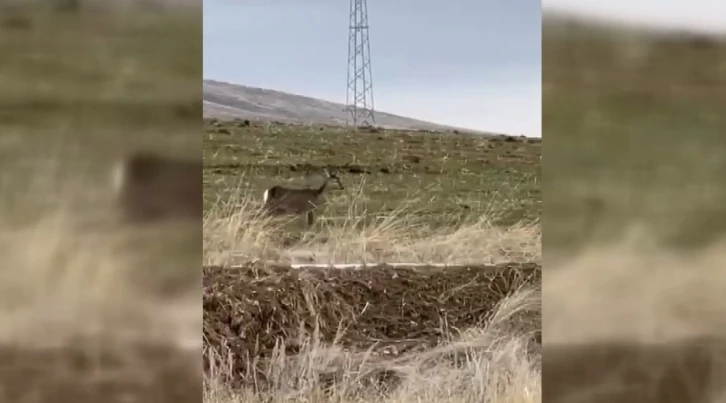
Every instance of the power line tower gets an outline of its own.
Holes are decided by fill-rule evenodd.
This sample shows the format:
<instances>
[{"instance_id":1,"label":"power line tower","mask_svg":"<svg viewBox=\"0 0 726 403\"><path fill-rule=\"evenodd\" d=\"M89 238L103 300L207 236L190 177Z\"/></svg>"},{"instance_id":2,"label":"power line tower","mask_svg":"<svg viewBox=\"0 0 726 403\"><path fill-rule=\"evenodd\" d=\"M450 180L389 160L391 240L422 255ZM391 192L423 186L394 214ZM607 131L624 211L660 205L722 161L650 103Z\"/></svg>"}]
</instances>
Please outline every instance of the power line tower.
<instances>
[{"instance_id":1,"label":"power line tower","mask_svg":"<svg viewBox=\"0 0 726 403\"><path fill-rule=\"evenodd\" d=\"M350 0L349 37L348 50L347 92L346 109L349 114L348 123L357 126L369 126L375 124L372 79L370 56L370 47L368 27L367 0Z\"/></svg>"}]
</instances>

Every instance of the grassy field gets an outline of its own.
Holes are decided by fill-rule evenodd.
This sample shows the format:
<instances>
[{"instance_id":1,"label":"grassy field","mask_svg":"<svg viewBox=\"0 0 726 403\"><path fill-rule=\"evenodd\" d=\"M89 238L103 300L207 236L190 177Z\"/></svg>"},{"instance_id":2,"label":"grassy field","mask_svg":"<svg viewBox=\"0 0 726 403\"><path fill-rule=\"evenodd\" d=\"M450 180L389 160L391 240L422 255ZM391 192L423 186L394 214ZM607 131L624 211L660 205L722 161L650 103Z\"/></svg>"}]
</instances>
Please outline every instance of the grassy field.
<instances>
[{"instance_id":1,"label":"grassy field","mask_svg":"<svg viewBox=\"0 0 726 403\"><path fill-rule=\"evenodd\" d=\"M726 285L724 232L726 228L726 142L722 141L726 128L726 92L726 42L722 39L656 32L558 19L545 18L543 34L543 120L545 141L544 186L545 200L543 220L546 276L543 281L543 327L545 360L545 399L559 401L619 401L623 402L721 401L724 394L704 395L724 370L726 306L722 295Z\"/></svg>"},{"instance_id":2,"label":"grassy field","mask_svg":"<svg viewBox=\"0 0 726 403\"><path fill-rule=\"evenodd\" d=\"M469 134L305 126L206 119L205 123L204 154L205 223L204 318L206 381L205 402L213 403L304 400L313 401L369 401L404 402L427 401L537 401L540 393L538 343L533 340L539 325L539 278L524 275L533 271L539 274L541 254L540 140L509 137L482 137ZM314 227L306 232L294 224L285 226L258 216L263 190L277 183L295 187L320 186L324 168L339 175L346 189L329 191L328 202ZM291 269L286 263L398 262L443 263L462 267L403 269L380 267L363 270ZM268 265L254 260L277 262Z\"/></svg>"},{"instance_id":3,"label":"grassy field","mask_svg":"<svg viewBox=\"0 0 726 403\"><path fill-rule=\"evenodd\" d=\"M111 166L124 153L141 147L169 153L199 153L200 147L202 25L200 10L145 9L105 10L102 2L80 2L80 9L61 9L50 3L5 3L0 6L0 53L7 56L0 65L0 220L1 224L0 326L0 400L7 401L128 401L191 401L201 393L200 376L188 362L198 363L198 351L193 359L176 347L182 336L197 339L201 329L198 306L201 252L199 228L127 228L116 225L109 195ZM179 299L160 301L158 291L170 291L170 279L182 296L192 291L195 301L188 310Z\"/></svg>"},{"instance_id":4,"label":"grassy field","mask_svg":"<svg viewBox=\"0 0 726 403\"><path fill-rule=\"evenodd\" d=\"M508 225L522 221L536 221L541 213L541 205L539 157L541 144L540 140L509 137L486 137L463 134L399 131L355 130L340 128L290 126L278 124L250 124L206 120L205 125L204 155L205 159L205 197L210 207L218 197L227 198L228 191L242 186L259 200L263 191L274 184L298 186L319 186L323 167L340 174L347 192L336 192L327 213L328 217L344 217L353 199L350 195L363 194L356 201L361 209L373 215L383 215L404 206L408 210L433 226L453 225L449 220L454 216L463 220L487 214L497 219L497 224Z\"/></svg>"},{"instance_id":5,"label":"grassy field","mask_svg":"<svg viewBox=\"0 0 726 403\"><path fill-rule=\"evenodd\" d=\"M205 124L204 157L204 183L207 217L204 235L225 234L206 241L205 255L209 264L224 264L231 254L241 255L245 259L264 258L280 260L283 256L316 255L316 261L348 262L399 259L440 263L510 261L509 253L539 256L538 231L541 206L539 175L540 140L506 137L485 138L466 134L309 127L207 120ZM266 188L276 184L300 187L320 185L324 168L339 175L345 190L329 190L328 201L313 231L300 235L298 226L288 227L298 242L286 246L287 252L275 252L270 237L254 235L271 232L259 230L262 223L254 218ZM488 244L491 248L477 248L477 244Z\"/></svg>"},{"instance_id":6,"label":"grassy field","mask_svg":"<svg viewBox=\"0 0 726 403\"><path fill-rule=\"evenodd\" d=\"M726 183L722 180L726 172L726 143L723 138L726 121L726 93L721 90L726 84L724 66L726 43L714 39L603 28L579 24L570 24L549 20L545 33L543 52L543 127L547 137L544 190L546 194L544 224L547 234L543 247L549 251L577 251L581 246L594 242L616 240L623 237L635 222L651 231L659 243L678 248L690 248L703 246L723 235L726 230Z\"/></svg>"}]
</instances>

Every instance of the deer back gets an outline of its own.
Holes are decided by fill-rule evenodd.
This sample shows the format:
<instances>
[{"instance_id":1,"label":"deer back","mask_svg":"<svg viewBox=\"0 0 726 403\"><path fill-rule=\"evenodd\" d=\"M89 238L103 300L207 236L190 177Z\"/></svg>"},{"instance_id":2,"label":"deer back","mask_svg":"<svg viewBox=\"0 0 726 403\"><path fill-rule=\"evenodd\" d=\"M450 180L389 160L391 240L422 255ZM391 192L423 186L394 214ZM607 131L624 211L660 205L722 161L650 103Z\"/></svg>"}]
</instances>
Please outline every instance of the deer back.
<instances>
[{"instance_id":1,"label":"deer back","mask_svg":"<svg viewBox=\"0 0 726 403\"><path fill-rule=\"evenodd\" d=\"M122 160L117 170L116 186L117 194L117 201L126 215L131 219L144 220L150 220L162 218L196 218L201 219L203 212L203 169L201 160L183 159L167 157L151 154L143 154L139 153Z\"/></svg>"},{"instance_id":2,"label":"deer back","mask_svg":"<svg viewBox=\"0 0 726 403\"><path fill-rule=\"evenodd\" d=\"M267 200L264 206L269 210L278 213L303 213L311 210L324 202L323 196L318 194L317 189L296 189L286 188L279 186L275 186L267 190Z\"/></svg>"}]
</instances>

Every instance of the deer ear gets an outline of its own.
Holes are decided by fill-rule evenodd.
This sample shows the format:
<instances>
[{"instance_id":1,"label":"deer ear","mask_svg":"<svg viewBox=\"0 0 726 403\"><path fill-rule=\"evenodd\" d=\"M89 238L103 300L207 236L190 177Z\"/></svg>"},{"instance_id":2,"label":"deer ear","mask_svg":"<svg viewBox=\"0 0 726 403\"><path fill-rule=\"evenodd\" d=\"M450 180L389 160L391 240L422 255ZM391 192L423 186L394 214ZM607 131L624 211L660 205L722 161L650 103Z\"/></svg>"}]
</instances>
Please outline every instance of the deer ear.
<instances>
[{"instance_id":1,"label":"deer ear","mask_svg":"<svg viewBox=\"0 0 726 403\"><path fill-rule=\"evenodd\" d=\"M326 177L331 177L331 175L327 168L323 168L324 173Z\"/></svg>"}]
</instances>

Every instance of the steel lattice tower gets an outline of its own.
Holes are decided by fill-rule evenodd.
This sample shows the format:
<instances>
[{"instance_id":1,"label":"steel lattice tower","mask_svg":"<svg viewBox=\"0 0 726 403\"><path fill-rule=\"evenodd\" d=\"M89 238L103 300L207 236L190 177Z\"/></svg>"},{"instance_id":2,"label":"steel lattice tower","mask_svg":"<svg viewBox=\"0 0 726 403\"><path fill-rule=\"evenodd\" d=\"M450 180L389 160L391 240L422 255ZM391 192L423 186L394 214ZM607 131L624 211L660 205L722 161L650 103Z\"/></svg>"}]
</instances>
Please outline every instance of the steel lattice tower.
<instances>
[{"instance_id":1,"label":"steel lattice tower","mask_svg":"<svg viewBox=\"0 0 726 403\"><path fill-rule=\"evenodd\" d=\"M371 66L370 57L370 46L368 29L367 0L350 0L350 7L348 53L347 92L346 110L349 114L348 124L352 124L356 126L369 126L375 123Z\"/></svg>"}]
</instances>

